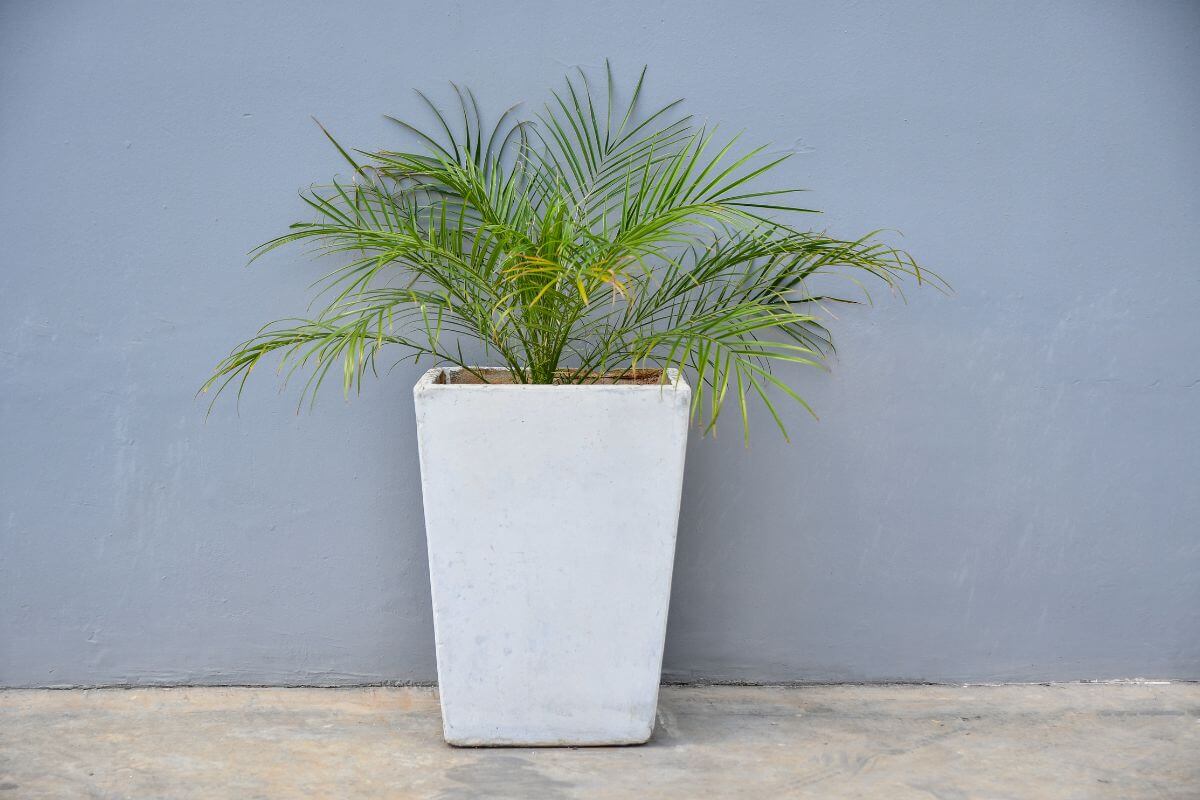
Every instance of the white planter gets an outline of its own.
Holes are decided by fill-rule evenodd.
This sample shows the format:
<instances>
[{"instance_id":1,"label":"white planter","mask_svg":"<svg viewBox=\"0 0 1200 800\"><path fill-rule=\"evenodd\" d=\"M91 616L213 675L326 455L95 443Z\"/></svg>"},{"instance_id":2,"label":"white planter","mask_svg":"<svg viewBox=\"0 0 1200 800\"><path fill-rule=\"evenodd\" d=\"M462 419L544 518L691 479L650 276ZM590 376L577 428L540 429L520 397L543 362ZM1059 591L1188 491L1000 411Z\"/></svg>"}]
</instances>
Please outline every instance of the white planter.
<instances>
[{"instance_id":1,"label":"white planter","mask_svg":"<svg viewBox=\"0 0 1200 800\"><path fill-rule=\"evenodd\" d=\"M673 370L666 385L549 386L445 383L438 368L425 373L414 389L436 638L436 651L445 740L454 745L590 745L643 743L649 738L654 724L669 599L687 433L690 386Z\"/></svg>"}]
</instances>

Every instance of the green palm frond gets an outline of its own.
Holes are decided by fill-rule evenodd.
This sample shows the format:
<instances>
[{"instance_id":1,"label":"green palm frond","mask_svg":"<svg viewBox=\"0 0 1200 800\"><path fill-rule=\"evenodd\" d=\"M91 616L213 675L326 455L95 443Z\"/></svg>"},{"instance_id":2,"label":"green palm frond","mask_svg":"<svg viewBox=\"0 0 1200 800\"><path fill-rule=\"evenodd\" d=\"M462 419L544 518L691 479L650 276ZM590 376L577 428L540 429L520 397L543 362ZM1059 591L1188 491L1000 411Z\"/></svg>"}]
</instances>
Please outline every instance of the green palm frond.
<instances>
[{"instance_id":1,"label":"green palm frond","mask_svg":"<svg viewBox=\"0 0 1200 800\"><path fill-rule=\"evenodd\" d=\"M309 374L301 399L312 398L330 372L339 373L345 393L357 389L384 349L470 369L460 343L476 340L520 383L586 382L612 370L676 367L694 375L693 413L713 430L723 407L732 399L746 428L749 400L761 400L786 436L776 399L781 394L809 408L798 392L772 371L782 363L821 366L833 349L822 306L853 298L809 293L810 279L823 274L864 275L894 288L906 277L945 288L942 280L872 234L853 240L838 240L794 224L813 210L792 204L797 188L760 188L761 180L789 157L768 155L764 147L739 152L737 136L726 139L679 111L680 100L643 112L644 68L626 101L620 100L608 65L601 89L580 70L538 112L524 119L514 105L487 127L473 92L452 84L458 111L448 115L424 94L417 94L435 117L433 130L391 118L418 145L411 150L350 151L321 129L354 171L352 177L302 195L316 217L255 248L251 260L286 244L309 242L318 254L338 256L342 262L319 281L313 316L271 323L220 362L202 390L241 387L262 360L277 357L284 375Z\"/></svg>"}]
</instances>

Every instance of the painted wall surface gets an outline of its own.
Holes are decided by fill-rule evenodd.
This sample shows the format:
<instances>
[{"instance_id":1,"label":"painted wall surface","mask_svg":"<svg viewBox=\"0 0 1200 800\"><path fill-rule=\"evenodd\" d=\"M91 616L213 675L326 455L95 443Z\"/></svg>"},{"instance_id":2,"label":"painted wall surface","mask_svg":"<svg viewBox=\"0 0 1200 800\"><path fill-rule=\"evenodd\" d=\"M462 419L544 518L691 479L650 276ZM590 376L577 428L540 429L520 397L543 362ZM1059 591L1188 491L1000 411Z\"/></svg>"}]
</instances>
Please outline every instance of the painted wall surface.
<instances>
[{"instance_id":1,"label":"painted wall surface","mask_svg":"<svg viewBox=\"0 0 1200 800\"><path fill-rule=\"evenodd\" d=\"M838 313L839 358L832 372L795 376L822 420L794 411L794 443L784 444L761 413L748 450L735 427L690 444L665 669L668 679L976 681L1200 676L1200 7L1195 2L917 3L669 2L408 3L214 2L3 3L0 24L0 683L14 686L133 683L345 683L435 678L411 387L423 366L398 368L346 404L336 388L305 414L269 374L257 375L240 406L223 402L208 421L194 393L215 360L264 321L301 311L323 264L284 250L245 270L245 252L307 214L296 190L345 170L308 116L315 115L348 144L378 148L401 140L383 113L421 117L413 85L448 95L448 79L469 83L495 113L512 100L540 101L570 66L612 59L626 78L648 62L653 97L687 96L690 110L798 154L782 177L811 188L819 225L844 236L894 226L908 248L954 283L954 297L924 290Z\"/></svg>"}]
</instances>

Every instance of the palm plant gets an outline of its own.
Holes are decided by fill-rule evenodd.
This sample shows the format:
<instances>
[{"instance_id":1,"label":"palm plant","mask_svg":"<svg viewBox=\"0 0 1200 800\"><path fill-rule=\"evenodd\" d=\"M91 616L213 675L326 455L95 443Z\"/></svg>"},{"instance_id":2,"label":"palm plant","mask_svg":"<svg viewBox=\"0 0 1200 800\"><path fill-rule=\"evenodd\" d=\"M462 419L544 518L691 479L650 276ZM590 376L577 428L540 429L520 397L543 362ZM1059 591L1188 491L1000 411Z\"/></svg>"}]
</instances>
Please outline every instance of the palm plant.
<instances>
[{"instance_id":1,"label":"palm plant","mask_svg":"<svg viewBox=\"0 0 1200 800\"><path fill-rule=\"evenodd\" d=\"M758 397L787 436L774 389L808 408L800 394L772 370L782 363L820 366L833 347L820 313L823 304L853 300L809 291L810 279L828 272L864 273L894 288L904 276L936 281L907 254L872 237L843 241L790 224L808 209L790 204L796 189L756 188L761 179L789 156L768 156L762 146L736 155L737 136L727 140L678 111L679 100L645 113L640 109L645 68L626 102L618 102L611 69L606 67L604 97L581 70L530 120L510 107L488 131L472 92L453 86L459 103L453 119L418 91L436 121L432 131L390 117L420 145L412 150L348 151L324 131L353 170L353 178L302 195L318 216L252 250L252 260L285 244L312 240L320 254L341 254L342 262L319 282L322 307L311 316L270 323L219 363L203 390L242 387L256 364L276 353L286 377L301 369L310 373L301 398L313 397L330 371L339 369L345 391L358 388L386 349L402 350L401 360L427 357L489 379L464 353L461 342L474 339L508 373L507 380L523 383L586 383L646 369L686 368L694 375L693 413L711 430L732 395L747 426L747 398Z\"/></svg>"}]
</instances>

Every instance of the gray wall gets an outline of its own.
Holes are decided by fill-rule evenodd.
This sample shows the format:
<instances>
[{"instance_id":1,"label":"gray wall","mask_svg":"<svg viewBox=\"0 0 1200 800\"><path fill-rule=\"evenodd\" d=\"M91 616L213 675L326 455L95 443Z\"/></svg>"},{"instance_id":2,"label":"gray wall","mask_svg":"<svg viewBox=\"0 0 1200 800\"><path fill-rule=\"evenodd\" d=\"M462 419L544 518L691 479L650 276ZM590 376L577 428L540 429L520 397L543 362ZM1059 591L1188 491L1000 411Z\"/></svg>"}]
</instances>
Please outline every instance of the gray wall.
<instances>
[{"instance_id":1,"label":"gray wall","mask_svg":"<svg viewBox=\"0 0 1200 800\"><path fill-rule=\"evenodd\" d=\"M322 265L286 251L244 270L245 251L305 215L296 190L343 169L308 115L365 148L399 141L382 113L420 114L410 87L437 88L461 79L497 108L510 99L539 100L570 66L612 58L626 76L647 61L655 96L686 95L692 110L802 154L786 168L827 214L816 223L847 235L886 225L904 231L904 244L954 282L954 297L923 291L839 314L840 360L832 373L797 376L823 419L794 414L795 443L784 445L761 415L749 450L734 428L690 446L666 664L668 679L977 681L1132 677L1200 678L1200 9L1195 3L853 4L770 2L735 10L723 0L595 3L280 3L6 3L0 7L0 418L4 446L0 474L0 684L427 682L435 676L410 391L416 370L399 368L348 404L333 390L312 414L294 414L295 392L279 395L271 374L258 375L240 409L223 403L208 423L193 393L216 359L263 321L300 310Z\"/></svg>"}]
</instances>

